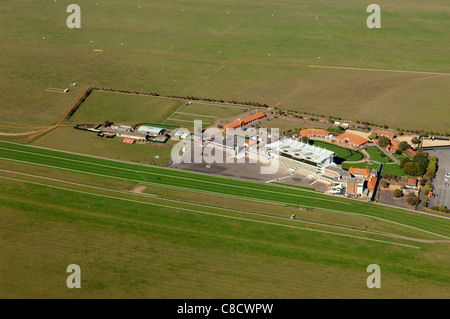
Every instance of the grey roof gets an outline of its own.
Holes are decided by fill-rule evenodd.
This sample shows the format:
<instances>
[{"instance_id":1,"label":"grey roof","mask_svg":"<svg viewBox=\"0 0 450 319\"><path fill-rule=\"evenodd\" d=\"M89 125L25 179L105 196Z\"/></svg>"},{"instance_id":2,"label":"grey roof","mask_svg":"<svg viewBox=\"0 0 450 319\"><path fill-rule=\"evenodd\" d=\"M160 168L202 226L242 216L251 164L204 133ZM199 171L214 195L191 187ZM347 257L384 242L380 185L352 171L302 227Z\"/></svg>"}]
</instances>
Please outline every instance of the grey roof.
<instances>
[{"instance_id":1,"label":"grey roof","mask_svg":"<svg viewBox=\"0 0 450 319\"><path fill-rule=\"evenodd\" d=\"M275 142L267 145L267 147L274 150L279 153L284 153L290 155L295 158L304 159L319 163L335 155L335 153L331 151L318 147L307 144L290 139L286 139L284 140Z\"/></svg>"}]
</instances>

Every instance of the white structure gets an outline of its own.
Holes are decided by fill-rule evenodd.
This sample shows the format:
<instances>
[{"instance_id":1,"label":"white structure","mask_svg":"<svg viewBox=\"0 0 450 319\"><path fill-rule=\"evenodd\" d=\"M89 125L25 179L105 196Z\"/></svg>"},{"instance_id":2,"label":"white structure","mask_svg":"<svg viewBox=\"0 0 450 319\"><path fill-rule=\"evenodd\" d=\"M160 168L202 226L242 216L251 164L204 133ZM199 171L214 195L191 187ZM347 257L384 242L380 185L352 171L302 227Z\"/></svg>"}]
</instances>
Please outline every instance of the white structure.
<instances>
[{"instance_id":1,"label":"white structure","mask_svg":"<svg viewBox=\"0 0 450 319\"><path fill-rule=\"evenodd\" d=\"M290 139L283 139L285 140L275 142L267 145L267 148L271 150L271 154L273 158L292 167L299 168L317 174L324 174L325 168L332 164L335 154L334 152Z\"/></svg>"}]
</instances>

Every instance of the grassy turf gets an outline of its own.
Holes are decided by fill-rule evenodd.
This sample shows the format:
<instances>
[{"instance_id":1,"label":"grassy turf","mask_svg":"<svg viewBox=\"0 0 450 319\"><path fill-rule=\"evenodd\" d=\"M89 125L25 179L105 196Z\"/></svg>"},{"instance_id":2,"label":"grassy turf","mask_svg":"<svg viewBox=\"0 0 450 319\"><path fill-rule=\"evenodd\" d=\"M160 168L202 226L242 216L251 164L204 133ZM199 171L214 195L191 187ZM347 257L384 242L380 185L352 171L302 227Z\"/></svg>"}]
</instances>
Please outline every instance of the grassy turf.
<instances>
[{"instance_id":1,"label":"grassy turf","mask_svg":"<svg viewBox=\"0 0 450 319\"><path fill-rule=\"evenodd\" d=\"M376 146L369 146L371 147L367 147L366 150L369 154L370 156L370 160L372 160L381 163L392 163L393 161L392 159ZM385 157L381 157L380 153L384 153L386 155Z\"/></svg>"},{"instance_id":2,"label":"grassy turf","mask_svg":"<svg viewBox=\"0 0 450 319\"><path fill-rule=\"evenodd\" d=\"M329 150L334 152L339 159L343 161L358 161L364 159L364 155L360 152L349 149L343 148L326 142L315 140L314 142L314 146L321 147Z\"/></svg>"},{"instance_id":3,"label":"grassy turf","mask_svg":"<svg viewBox=\"0 0 450 319\"><path fill-rule=\"evenodd\" d=\"M151 3L138 5L114 0L100 5L84 0L78 3L83 9L83 27L77 31L64 26L66 4L62 1L40 4L27 0L19 5L13 1L2 5L3 18L0 22L1 60L5 75L0 82L1 93L0 116L4 124L49 125L55 123L83 89L89 86L106 86L142 91L154 91L166 94L198 95L207 97L248 101L254 100L286 108L345 117L412 129L447 130L446 102L449 98L450 77L415 74L312 68L308 65L324 65L450 72L446 58L449 53L448 34L450 9L440 1L380 1L383 12L383 28L376 31L366 28L366 6L355 0L337 5L331 0L314 3L266 3L255 6L254 1L212 3L206 0ZM67 94L44 92L49 87L68 87L74 81L80 85ZM41 20L42 15L47 17L46 23ZM423 105L427 105L427 112L423 112ZM105 52L92 52L99 48Z\"/></svg>"},{"instance_id":4,"label":"grassy turf","mask_svg":"<svg viewBox=\"0 0 450 319\"><path fill-rule=\"evenodd\" d=\"M419 244L421 250L369 242L302 230L202 214L179 210L185 205L175 205L174 209L155 207L144 203L152 200L146 199L141 203L84 194L26 183L0 179L3 191L0 195L1 235L2 246L0 253L3 271L8 274L2 281L1 297L86 298L118 298L122 297L157 298L242 298L363 297L367 298L406 297L445 297L448 292L447 282L450 276L447 269L448 251L443 244ZM367 289L365 285L367 265L374 263L374 256L383 269L383 291ZM72 290L66 288L66 266L75 262L82 268L82 289Z\"/></svg>"},{"instance_id":5,"label":"grassy turf","mask_svg":"<svg viewBox=\"0 0 450 319\"><path fill-rule=\"evenodd\" d=\"M137 166L133 164L113 161L109 160L28 147L21 145L0 142L0 157L23 161L28 163L43 164L61 168L94 174L99 174L126 180L178 187L200 191L260 200L305 207L311 207L358 213L385 219L415 227L423 227L429 231L444 235L450 231L450 221L434 218L413 212L401 210L393 207L386 207L368 203L329 196L322 194L277 186L272 184L267 184L224 178L216 176L206 175L147 166Z\"/></svg>"},{"instance_id":6,"label":"grassy turf","mask_svg":"<svg viewBox=\"0 0 450 319\"><path fill-rule=\"evenodd\" d=\"M378 171L380 167L380 165L378 164L371 164L367 162L357 163L345 163L345 162L341 164L342 168L347 169L351 168L349 167L361 168L365 168L374 169Z\"/></svg>"},{"instance_id":7,"label":"grassy turf","mask_svg":"<svg viewBox=\"0 0 450 319\"><path fill-rule=\"evenodd\" d=\"M106 121L124 123L130 122L131 123L152 122L159 123L164 121L167 117L171 115L174 109L178 109L183 103L179 101L148 96L124 94L97 91L93 91L77 110L69 120L74 123L102 123Z\"/></svg>"}]
</instances>

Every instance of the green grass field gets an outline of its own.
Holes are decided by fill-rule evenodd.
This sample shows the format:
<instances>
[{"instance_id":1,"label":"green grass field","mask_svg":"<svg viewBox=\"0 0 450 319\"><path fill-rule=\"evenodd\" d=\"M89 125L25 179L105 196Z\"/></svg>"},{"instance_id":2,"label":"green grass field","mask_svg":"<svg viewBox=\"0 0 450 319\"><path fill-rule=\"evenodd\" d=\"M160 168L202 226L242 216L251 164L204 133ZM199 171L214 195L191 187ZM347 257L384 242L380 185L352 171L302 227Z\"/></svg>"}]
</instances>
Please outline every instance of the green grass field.
<instances>
[{"instance_id":1,"label":"green grass field","mask_svg":"<svg viewBox=\"0 0 450 319\"><path fill-rule=\"evenodd\" d=\"M188 127L194 118L208 123L240 114L243 109L144 96L93 92L69 121L38 138L27 139L25 134L55 125L87 87L102 87L143 92L264 103L284 109L374 123L396 128L448 132L450 89L450 6L443 0L378 0L382 10L382 29L371 30L366 27L366 3L354 0L338 3L332 0L287 2L182 0L170 1L76 1L81 8L82 29L69 29L66 25L68 0L50 1L2 1L0 25L0 139L18 143L0 142L0 298L449 298L450 219L394 207L326 195L306 189L234 179L163 168L175 142L128 145L117 139L104 139L71 127L76 123L113 121L119 123L161 123ZM67 289L67 265L75 263L82 267L82 289ZM382 269L382 289L368 289L366 267L376 262ZM332 150L348 162L363 158L341 148ZM385 164L384 173L400 175L398 164ZM50 92L50 88L71 89L69 93ZM275 119L266 127L278 127ZM364 167L369 163L358 163L351 166ZM131 193L140 187L143 193ZM294 212L296 220L288 219Z\"/></svg>"},{"instance_id":2,"label":"green grass field","mask_svg":"<svg viewBox=\"0 0 450 319\"><path fill-rule=\"evenodd\" d=\"M378 171L380 167L380 165L378 164L371 164L367 162L357 163L345 163L345 162L341 164L342 168L347 169L351 168L349 167L361 168L365 168L374 169Z\"/></svg>"},{"instance_id":3,"label":"green grass field","mask_svg":"<svg viewBox=\"0 0 450 319\"><path fill-rule=\"evenodd\" d=\"M339 228L333 225L365 226L371 218L322 211L297 211L298 220L292 221L287 218L292 208L280 206L278 215L273 215L276 209L262 202L253 202L250 208L259 211L256 215L238 211L246 206L246 200L211 195L203 192L198 196L161 185L148 185L149 197L126 192L134 183L95 175L72 172L46 167L0 160L0 182L3 191L0 196L1 218L0 230L2 271L9 275L2 278L1 297L54 298L325 298L445 298L449 292L447 282L450 277L447 266L449 257L446 243L427 243L378 235L373 230L402 234L411 238L441 239L441 237L424 232L435 218L443 232L447 221L436 217L416 214L425 222L416 228L411 228L389 222L377 217L368 232ZM66 266L75 262L82 268L82 289L72 290L65 288ZM365 287L366 267L375 262L380 265L382 272L382 290L372 290ZM315 193L296 189L294 193ZM398 214L410 215L395 208ZM270 189L289 189L274 186ZM180 176L193 175L179 172ZM379 210L389 209L379 205Z\"/></svg>"},{"instance_id":4,"label":"green grass field","mask_svg":"<svg viewBox=\"0 0 450 319\"><path fill-rule=\"evenodd\" d=\"M345 148L340 147L336 145L321 141L317 140L314 141L314 146L321 147L329 150L334 152L340 161L359 161L364 159L364 155L361 153L357 151Z\"/></svg>"},{"instance_id":5,"label":"green grass field","mask_svg":"<svg viewBox=\"0 0 450 319\"><path fill-rule=\"evenodd\" d=\"M105 92L93 91L77 110L69 120L74 123L102 123L106 121L122 123L130 123L153 122L158 123L162 122L173 113L173 109L179 108L183 103L179 101L154 97L146 96Z\"/></svg>"},{"instance_id":6,"label":"green grass field","mask_svg":"<svg viewBox=\"0 0 450 319\"><path fill-rule=\"evenodd\" d=\"M70 171L82 172L99 176L105 176L127 181L140 182L178 188L182 190L192 190L237 198L253 199L265 202L280 204L288 204L297 207L322 209L360 214L373 217L384 218L413 227L426 225L427 230L442 235L447 234L450 229L450 221L433 219L427 216L409 211L405 211L392 207L383 207L369 203L330 196L315 192L279 186L272 184L267 184L194 173L150 166L146 166L74 154L8 143L0 142L0 158L5 159L63 169Z\"/></svg>"},{"instance_id":7,"label":"green grass field","mask_svg":"<svg viewBox=\"0 0 450 319\"><path fill-rule=\"evenodd\" d=\"M446 75L326 68L310 66L354 67L437 72L450 72L447 60L450 48L448 43L450 7L438 0L424 2L416 0L379 1L382 11L382 29L371 30L366 27L366 4L353 0L340 4L327 0L316 3L303 2L289 3L258 3L252 0L214 3L205 0L152 3L125 3L115 0L100 5L84 0L78 2L82 10L82 29L70 29L65 26L67 0L42 4L27 0L19 5L14 2L2 3L3 18L0 25L1 62L4 76L0 82L0 118L3 125L29 126L55 124L86 86L98 86L141 91L151 91L163 94L196 95L227 100L256 101L285 108L378 123L408 129L447 130L449 116L445 106L449 96L450 77ZM52 87L72 89L68 94L45 92ZM78 87L69 87L74 82L78 82ZM104 52L92 52L101 48Z\"/></svg>"},{"instance_id":8,"label":"green grass field","mask_svg":"<svg viewBox=\"0 0 450 319\"><path fill-rule=\"evenodd\" d=\"M392 163L393 161L389 156L377 147L375 146L369 146L371 147L367 147L366 150L369 154L370 156L370 160L375 161L379 163L384 163L384 164L388 163ZM387 156L382 157L380 154L381 154L383 153Z\"/></svg>"}]
</instances>

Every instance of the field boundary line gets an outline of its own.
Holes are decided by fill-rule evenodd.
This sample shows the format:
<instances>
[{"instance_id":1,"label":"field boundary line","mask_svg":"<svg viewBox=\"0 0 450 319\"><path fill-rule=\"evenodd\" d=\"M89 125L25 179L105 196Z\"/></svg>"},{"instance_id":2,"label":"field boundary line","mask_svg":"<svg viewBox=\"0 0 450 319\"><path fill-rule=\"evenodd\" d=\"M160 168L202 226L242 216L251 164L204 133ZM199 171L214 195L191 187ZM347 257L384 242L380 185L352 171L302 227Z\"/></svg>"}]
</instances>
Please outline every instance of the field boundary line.
<instances>
[{"instance_id":1,"label":"field boundary line","mask_svg":"<svg viewBox=\"0 0 450 319\"><path fill-rule=\"evenodd\" d=\"M308 228L299 226L283 224L251 219L241 217L224 215L215 213L201 211L180 207L166 205L135 200L113 196L102 194L92 193L84 191L61 187L52 185L24 180L2 176L0 178L46 187L72 192L93 196L102 197L110 199L120 200L130 202L146 205L154 206L171 209L188 211L188 212L220 217L225 218L238 220L264 224L304 230L345 237L370 241L406 247L418 249L422 247L387 241L378 239L368 238L357 236L327 231Z\"/></svg>"},{"instance_id":2,"label":"field boundary line","mask_svg":"<svg viewBox=\"0 0 450 319\"><path fill-rule=\"evenodd\" d=\"M213 116L204 115L191 113L182 112L178 112L178 114L190 115L195 116L205 117L209 118L213 118L217 119L219 117Z\"/></svg>"}]
</instances>

